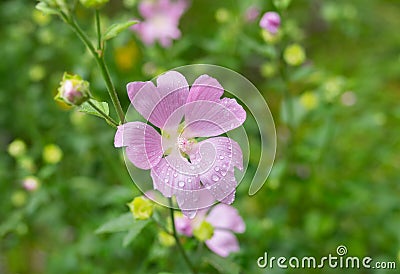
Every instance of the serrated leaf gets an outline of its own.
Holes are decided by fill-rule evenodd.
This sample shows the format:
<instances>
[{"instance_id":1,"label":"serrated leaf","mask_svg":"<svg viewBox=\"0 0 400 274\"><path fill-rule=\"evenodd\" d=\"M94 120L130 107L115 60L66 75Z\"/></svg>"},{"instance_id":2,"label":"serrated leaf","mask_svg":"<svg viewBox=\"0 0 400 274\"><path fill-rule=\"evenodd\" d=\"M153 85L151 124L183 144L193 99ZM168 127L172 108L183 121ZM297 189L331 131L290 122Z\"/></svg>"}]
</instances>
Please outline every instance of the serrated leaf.
<instances>
[{"instance_id":1,"label":"serrated leaf","mask_svg":"<svg viewBox=\"0 0 400 274\"><path fill-rule=\"evenodd\" d=\"M85 113L103 118L103 116L94 108L87 102L85 102L79 107L79 111ZM90 102L93 103L93 104L107 115L109 115L109 107L107 102L102 102L96 101L91 99Z\"/></svg>"},{"instance_id":2,"label":"serrated leaf","mask_svg":"<svg viewBox=\"0 0 400 274\"><path fill-rule=\"evenodd\" d=\"M49 14L49 15L53 14L57 14L60 12L57 9L49 7L46 3L42 2L40 3L39 3L35 6L38 10L43 12L45 14Z\"/></svg>"},{"instance_id":3,"label":"serrated leaf","mask_svg":"<svg viewBox=\"0 0 400 274\"><path fill-rule=\"evenodd\" d=\"M138 23L140 21L127 21L129 22L120 23L111 25L105 32L103 36L103 41L111 39L115 37L120 33L131 26Z\"/></svg>"},{"instance_id":4,"label":"serrated leaf","mask_svg":"<svg viewBox=\"0 0 400 274\"><path fill-rule=\"evenodd\" d=\"M136 222L135 220L135 225L130 229L123 239L123 247L125 247L129 245L142 230L149 222L149 220L140 220L142 221L137 220Z\"/></svg>"},{"instance_id":5,"label":"serrated leaf","mask_svg":"<svg viewBox=\"0 0 400 274\"><path fill-rule=\"evenodd\" d=\"M239 274L240 272L240 266L233 262L225 258L223 258L213 254L211 254L205 257L205 261L207 262L216 269L219 273L226 274Z\"/></svg>"}]
</instances>

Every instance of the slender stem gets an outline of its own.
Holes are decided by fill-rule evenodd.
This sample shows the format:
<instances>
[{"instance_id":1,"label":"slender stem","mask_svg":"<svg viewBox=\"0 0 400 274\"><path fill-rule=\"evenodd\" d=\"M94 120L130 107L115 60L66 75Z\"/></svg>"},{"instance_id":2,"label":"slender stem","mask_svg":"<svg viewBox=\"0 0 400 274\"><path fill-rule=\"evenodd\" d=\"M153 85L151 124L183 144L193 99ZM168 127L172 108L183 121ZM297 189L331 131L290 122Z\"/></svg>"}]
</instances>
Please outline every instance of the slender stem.
<instances>
[{"instance_id":1,"label":"slender stem","mask_svg":"<svg viewBox=\"0 0 400 274\"><path fill-rule=\"evenodd\" d=\"M119 119L120 124L125 121L124 115L124 111L122 109L117 93L112 81L103 57L102 51L98 52L95 48L90 40L86 35L72 16L68 17L65 13L61 13L61 17L67 22L86 46L95 58L99 67L100 67L101 73L105 81L109 95L117 112Z\"/></svg>"},{"instance_id":2,"label":"slender stem","mask_svg":"<svg viewBox=\"0 0 400 274\"><path fill-rule=\"evenodd\" d=\"M115 88L111 79L111 77L108 70L104 60L104 56L100 57L98 56L96 59L100 68L102 74L107 86L110 97L117 112L119 118L119 122L122 123L125 121L125 115L121 105Z\"/></svg>"},{"instance_id":3,"label":"slender stem","mask_svg":"<svg viewBox=\"0 0 400 274\"><path fill-rule=\"evenodd\" d=\"M98 48L97 48L99 52L102 51L102 42L101 27L99 9L98 11L96 8L95 13L96 28L98 40Z\"/></svg>"},{"instance_id":4,"label":"slender stem","mask_svg":"<svg viewBox=\"0 0 400 274\"><path fill-rule=\"evenodd\" d=\"M113 125L115 128L118 127L118 123L114 120L108 115L95 105L92 101L88 100L88 104L92 107L106 120L111 124L109 125Z\"/></svg>"},{"instance_id":5,"label":"slender stem","mask_svg":"<svg viewBox=\"0 0 400 274\"><path fill-rule=\"evenodd\" d=\"M198 273L197 271L192 264L181 243L178 236L175 225L174 210L172 202L172 201L171 197L169 200L170 206L170 213L173 231L173 236L175 239L177 246L183 257L186 263L193 274L197 274Z\"/></svg>"}]
</instances>

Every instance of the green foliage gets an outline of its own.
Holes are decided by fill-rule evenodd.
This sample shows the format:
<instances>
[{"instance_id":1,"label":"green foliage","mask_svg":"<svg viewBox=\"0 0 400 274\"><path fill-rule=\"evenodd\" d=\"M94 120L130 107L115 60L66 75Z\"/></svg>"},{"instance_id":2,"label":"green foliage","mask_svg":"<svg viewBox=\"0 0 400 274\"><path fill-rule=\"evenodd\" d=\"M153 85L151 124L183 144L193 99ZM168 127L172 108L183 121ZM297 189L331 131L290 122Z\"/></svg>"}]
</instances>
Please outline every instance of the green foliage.
<instances>
[{"instance_id":1,"label":"green foliage","mask_svg":"<svg viewBox=\"0 0 400 274\"><path fill-rule=\"evenodd\" d=\"M120 23L111 25L105 32L103 35L103 40L109 40L116 37L118 34L130 27L138 23L138 21L127 21L129 22Z\"/></svg>"}]
</instances>

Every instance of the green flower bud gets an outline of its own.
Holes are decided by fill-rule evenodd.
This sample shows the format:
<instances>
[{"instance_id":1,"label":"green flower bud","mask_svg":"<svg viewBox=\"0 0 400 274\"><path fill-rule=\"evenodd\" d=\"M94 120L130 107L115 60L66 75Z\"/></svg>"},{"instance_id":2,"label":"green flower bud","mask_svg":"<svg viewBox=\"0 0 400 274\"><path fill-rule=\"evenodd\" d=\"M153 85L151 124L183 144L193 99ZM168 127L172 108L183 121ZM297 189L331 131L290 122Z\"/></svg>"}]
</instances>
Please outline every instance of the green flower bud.
<instances>
[{"instance_id":1,"label":"green flower bud","mask_svg":"<svg viewBox=\"0 0 400 274\"><path fill-rule=\"evenodd\" d=\"M17 158L24 155L26 152L26 145L23 141L19 139L15 139L14 141L9 144L8 149L8 153L12 156L16 158Z\"/></svg>"},{"instance_id":2,"label":"green flower bud","mask_svg":"<svg viewBox=\"0 0 400 274\"><path fill-rule=\"evenodd\" d=\"M80 3L87 8L99 8L108 2L110 1L108 0L80 0Z\"/></svg>"},{"instance_id":3,"label":"green flower bud","mask_svg":"<svg viewBox=\"0 0 400 274\"><path fill-rule=\"evenodd\" d=\"M315 109L318 105L319 101L319 99L315 93L311 91L307 91L300 96L299 100L301 105L307 110L311 110Z\"/></svg>"},{"instance_id":4,"label":"green flower bud","mask_svg":"<svg viewBox=\"0 0 400 274\"><path fill-rule=\"evenodd\" d=\"M89 82L82 80L81 76L75 75L71 75L67 73L64 73L63 78L58 89L58 93L54 99L62 101L70 105L78 106L90 99Z\"/></svg>"},{"instance_id":5,"label":"green flower bud","mask_svg":"<svg viewBox=\"0 0 400 274\"><path fill-rule=\"evenodd\" d=\"M166 246L164 247L169 247L174 245L175 244L175 240L173 236L164 231L160 231L158 234L158 239L161 245Z\"/></svg>"},{"instance_id":6,"label":"green flower bud","mask_svg":"<svg viewBox=\"0 0 400 274\"><path fill-rule=\"evenodd\" d=\"M193 234L199 241L203 242L209 239L213 236L214 232L214 228L213 227L209 222L205 221L202 222L202 223L193 230Z\"/></svg>"},{"instance_id":7,"label":"green flower bud","mask_svg":"<svg viewBox=\"0 0 400 274\"><path fill-rule=\"evenodd\" d=\"M43 160L47 163L51 164L55 164L61 161L62 157L63 157L63 153L59 146L58 146L54 144L48 144L50 145L46 145L43 150Z\"/></svg>"},{"instance_id":8,"label":"green flower bud","mask_svg":"<svg viewBox=\"0 0 400 274\"><path fill-rule=\"evenodd\" d=\"M305 60L306 56L303 47L298 44L291 44L293 45L289 45L284 51L284 59L288 65L297 66L302 64Z\"/></svg>"},{"instance_id":9,"label":"green flower bud","mask_svg":"<svg viewBox=\"0 0 400 274\"><path fill-rule=\"evenodd\" d=\"M153 202L146 198L142 196L133 199L133 201L127 204L135 219L141 220L145 220L150 218L152 216L153 212L154 205Z\"/></svg>"}]
</instances>

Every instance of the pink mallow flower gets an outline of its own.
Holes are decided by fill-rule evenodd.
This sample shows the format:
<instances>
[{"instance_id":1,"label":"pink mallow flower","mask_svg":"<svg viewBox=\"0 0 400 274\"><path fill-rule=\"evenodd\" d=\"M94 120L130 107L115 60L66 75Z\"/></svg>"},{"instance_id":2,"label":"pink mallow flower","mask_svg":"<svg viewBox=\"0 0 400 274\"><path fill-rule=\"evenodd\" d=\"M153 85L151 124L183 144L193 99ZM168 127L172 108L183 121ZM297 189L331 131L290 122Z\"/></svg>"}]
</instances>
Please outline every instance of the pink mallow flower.
<instances>
[{"instance_id":1,"label":"pink mallow flower","mask_svg":"<svg viewBox=\"0 0 400 274\"><path fill-rule=\"evenodd\" d=\"M148 45L153 45L157 39L163 47L169 47L173 40L180 38L181 34L180 30L178 29L179 21L181 17L187 8L187 0L145 0L140 2L139 7L139 12L144 19L144 21L133 26L132 29L137 32L144 43Z\"/></svg>"},{"instance_id":2,"label":"pink mallow flower","mask_svg":"<svg viewBox=\"0 0 400 274\"><path fill-rule=\"evenodd\" d=\"M239 251L240 247L236 237L233 233L243 233L245 230L245 224L238 212L234 207L224 204L218 204L211 209L207 215L205 210L201 211L194 219L189 219L184 216L179 216L175 218L175 225L178 233L189 237L193 236L193 230L197 228L204 220L211 224L214 230L211 238L205 241L205 243L211 251L223 257L227 257L230 253Z\"/></svg>"},{"instance_id":3,"label":"pink mallow flower","mask_svg":"<svg viewBox=\"0 0 400 274\"><path fill-rule=\"evenodd\" d=\"M277 33L281 23L281 20L279 14L275 12L266 12L261 19L259 24L260 26L261 27L266 30L272 34L276 34Z\"/></svg>"},{"instance_id":4,"label":"pink mallow flower","mask_svg":"<svg viewBox=\"0 0 400 274\"><path fill-rule=\"evenodd\" d=\"M242 125L246 118L246 111L233 99L221 97L225 91L217 80L207 75L202 75L195 80L190 89L185 77L176 71L171 71L157 77L157 87L151 82L132 82L127 85L128 95L134 108L149 122L160 130L161 134L150 125L142 122L129 122L118 127L114 142L115 147L126 147L127 158L137 167L141 169L150 169L153 182L153 188L159 191L166 197L175 196L179 207L185 215L193 218L199 209L208 207L217 201L229 204L234 201L237 184L234 174L234 167L243 170L243 160L241 148L236 142L227 137L215 137ZM200 136L201 141L197 140Z\"/></svg>"}]
</instances>

